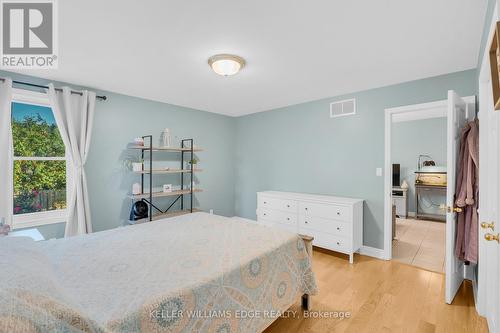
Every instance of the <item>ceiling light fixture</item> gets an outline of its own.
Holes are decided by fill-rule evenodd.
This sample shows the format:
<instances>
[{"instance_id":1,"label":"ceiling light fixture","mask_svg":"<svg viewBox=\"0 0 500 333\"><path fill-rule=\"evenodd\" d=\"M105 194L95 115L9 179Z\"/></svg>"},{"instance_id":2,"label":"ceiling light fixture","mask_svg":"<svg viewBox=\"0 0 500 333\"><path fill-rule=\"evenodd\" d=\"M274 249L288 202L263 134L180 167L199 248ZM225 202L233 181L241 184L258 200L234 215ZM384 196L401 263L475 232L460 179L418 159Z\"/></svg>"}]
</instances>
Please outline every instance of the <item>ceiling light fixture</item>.
<instances>
[{"instance_id":1,"label":"ceiling light fixture","mask_svg":"<svg viewBox=\"0 0 500 333\"><path fill-rule=\"evenodd\" d=\"M219 54L213 56L208 59L208 63L214 71L216 73L223 76L230 76L235 74L239 72L246 64L244 59L238 56L229 54Z\"/></svg>"}]
</instances>

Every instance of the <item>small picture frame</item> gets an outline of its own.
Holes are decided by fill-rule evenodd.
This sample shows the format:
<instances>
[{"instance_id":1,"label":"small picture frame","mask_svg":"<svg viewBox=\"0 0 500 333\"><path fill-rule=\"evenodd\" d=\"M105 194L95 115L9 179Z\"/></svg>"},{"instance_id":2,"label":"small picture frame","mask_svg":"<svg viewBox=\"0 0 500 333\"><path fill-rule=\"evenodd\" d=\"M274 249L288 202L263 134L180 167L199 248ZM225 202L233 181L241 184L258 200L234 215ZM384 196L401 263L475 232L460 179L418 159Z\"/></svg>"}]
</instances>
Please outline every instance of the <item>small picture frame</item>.
<instances>
[{"instance_id":1,"label":"small picture frame","mask_svg":"<svg viewBox=\"0 0 500 333\"><path fill-rule=\"evenodd\" d=\"M496 22L496 26L492 42L491 43L489 54L490 62L491 78L491 82L492 86L494 110L499 112L500 108L500 21Z\"/></svg>"},{"instance_id":2,"label":"small picture frame","mask_svg":"<svg viewBox=\"0 0 500 333\"><path fill-rule=\"evenodd\" d=\"M172 184L164 184L163 187L163 192L167 193L172 192Z\"/></svg>"}]
</instances>

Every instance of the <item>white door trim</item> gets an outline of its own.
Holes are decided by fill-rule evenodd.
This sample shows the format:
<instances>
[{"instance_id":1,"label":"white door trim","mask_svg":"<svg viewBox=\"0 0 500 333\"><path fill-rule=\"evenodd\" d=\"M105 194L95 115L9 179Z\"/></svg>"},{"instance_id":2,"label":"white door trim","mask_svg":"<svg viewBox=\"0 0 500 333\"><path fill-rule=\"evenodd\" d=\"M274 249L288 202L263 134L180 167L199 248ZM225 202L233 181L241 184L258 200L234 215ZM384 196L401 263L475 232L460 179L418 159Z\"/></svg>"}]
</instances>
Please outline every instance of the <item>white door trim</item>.
<instances>
[{"instance_id":1,"label":"white door trim","mask_svg":"<svg viewBox=\"0 0 500 333\"><path fill-rule=\"evenodd\" d=\"M385 109L385 139L384 182L384 241L383 258L386 260L392 260L392 208L391 199L392 183L391 150L392 126L394 115L398 119L412 118L417 119L424 119L442 117L443 109L447 110L448 100L442 100L433 102L410 105ZM406 117L405 114L415 113L419 111L424 111L427 117L425 118ZM469 104L475 104L476 99L475 96L464 97L464 100Z\"/></svg>"}]
</instances>

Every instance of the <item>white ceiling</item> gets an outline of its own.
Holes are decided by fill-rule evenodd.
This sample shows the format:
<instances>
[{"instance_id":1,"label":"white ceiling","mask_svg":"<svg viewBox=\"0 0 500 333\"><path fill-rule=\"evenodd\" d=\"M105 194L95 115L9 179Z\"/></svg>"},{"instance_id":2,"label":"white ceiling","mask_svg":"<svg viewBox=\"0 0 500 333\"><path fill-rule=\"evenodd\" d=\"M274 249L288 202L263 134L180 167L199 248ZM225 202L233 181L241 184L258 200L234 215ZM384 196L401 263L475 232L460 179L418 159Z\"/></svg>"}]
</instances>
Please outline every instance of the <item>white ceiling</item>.
<instances>
[{"instance_id":1,"label":"white ceiling","mask_svg":"<svg viewBox=\"0 0 500 333\"><path fill-rule=\"evenodd\" d=\"M60 14L59 70L24 72L33 75L223 114L237 116L356 91L473 68L476 66L486 6L486 0L292 0L197 0L147 0L66 0L58 1ZM234 53L245 58L248 65L237 75L226 78L216 75L207 64L207 58L218 53Z\"/></svg>"}]
</instances>

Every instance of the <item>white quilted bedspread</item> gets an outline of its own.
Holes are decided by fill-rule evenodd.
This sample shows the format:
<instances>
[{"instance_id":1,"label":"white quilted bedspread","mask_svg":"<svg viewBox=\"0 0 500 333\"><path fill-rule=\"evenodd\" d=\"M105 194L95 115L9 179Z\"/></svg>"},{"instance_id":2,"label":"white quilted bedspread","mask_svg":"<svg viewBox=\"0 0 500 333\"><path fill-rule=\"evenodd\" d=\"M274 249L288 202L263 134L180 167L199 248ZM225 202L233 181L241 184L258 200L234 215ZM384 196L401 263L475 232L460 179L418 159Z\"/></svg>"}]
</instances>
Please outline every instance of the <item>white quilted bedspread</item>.
<instances>
[{"instance_id":1,"label":"white quilted bedspread","mask_svg":"<svg viewBox=\"0 0 500 333\"><path fill-rule=\"evenodd\" d=\"M277 315L296 301L299 294L316 294L316 284L303 242L298 235L249 223L204 213L196 213L188 215L76 237L37 243L27 239L6 238L0 239L0 332L185 332L258 332L273 320L272 315Z\"/></svg>"}]
</instances>

